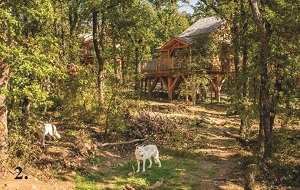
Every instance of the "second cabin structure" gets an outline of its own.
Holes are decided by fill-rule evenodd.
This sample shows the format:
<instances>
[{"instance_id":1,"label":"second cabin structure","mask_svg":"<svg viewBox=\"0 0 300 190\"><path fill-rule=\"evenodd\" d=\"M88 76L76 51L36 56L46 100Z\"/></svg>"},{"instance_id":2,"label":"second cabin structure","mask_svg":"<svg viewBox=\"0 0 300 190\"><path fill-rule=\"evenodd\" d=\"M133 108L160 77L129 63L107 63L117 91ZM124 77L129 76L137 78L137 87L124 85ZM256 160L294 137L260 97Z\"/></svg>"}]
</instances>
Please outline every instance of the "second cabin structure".
<instances>
[{"instance_id":1,"label":"second cabin structure","mask_svg":"<svg viewBox=\"0 0 300 190\"><path fill-rule=\"evenodd\" d=\"M145 84L145 89L150 97L159 82L163 88L167 89L168 93L168 98L171 102L175 90L178 89L181 82L185 82L190 83L192 101L195 105L197 93L204 89L202 84L197 83L195 78L204 78L210 82L210 86L205 86L214 90L216 100L220 101L220 93L222 84L227 77L232 73L232 67L230 53L230 46L231 40L228 34L228 28L225 22L215 17L210 17L206 18L201 18L178 36L170 40L161 47L157 49L160 53L160 58L155 60L146 61L142 61L140 65L140 71L142 78L142 89Z\"/></svg>"}]
</instances>

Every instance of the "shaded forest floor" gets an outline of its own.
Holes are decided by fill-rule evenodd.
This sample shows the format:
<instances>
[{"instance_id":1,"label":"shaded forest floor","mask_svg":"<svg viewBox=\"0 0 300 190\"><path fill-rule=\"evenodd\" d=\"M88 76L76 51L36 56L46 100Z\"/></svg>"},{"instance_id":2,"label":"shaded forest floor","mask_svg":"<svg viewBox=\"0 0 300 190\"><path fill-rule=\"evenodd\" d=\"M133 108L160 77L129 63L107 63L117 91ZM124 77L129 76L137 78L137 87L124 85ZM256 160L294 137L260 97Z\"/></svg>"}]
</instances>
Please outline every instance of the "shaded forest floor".
<instances>
[{"instance_id":1,"label":"shaded forest floor","mask_svg":"<svg viewBox=\"0 0 300 190\"><path fill-rule=\"evenodd\" d=\"M224 136L224 130L237 134L239 123L238 117L226 117L226 106L221 104L212 104L204 107L198 106L185 107L181 110L180 105L167 103L147 102L152 114L163 115L164 119L174 123L177 127L173 131L169 131L164 139L158 140L150 137L142 144L156 144L160 150L161 169L154 163L151 169L146 168L146 173L133 173L136 169L136 162L134 156L134 151L136 144L109 146L102 149L93 150L93 145L96 141L97 126L91 126L61 123L57 123L62 140L48 143L36 158L35 166L23 168L22 176L28 176L28 179L14 179L18 172L12 169L4 179L0 179L0 189L115 189L122 189L128 184L136 189L152 189L157 181L163 181L162 185L156 189L244 189L244 180L245 160L252 154L246 150L234 139ZM263 188L257 185L258 190Z\"/></svg>"}]
</instances>

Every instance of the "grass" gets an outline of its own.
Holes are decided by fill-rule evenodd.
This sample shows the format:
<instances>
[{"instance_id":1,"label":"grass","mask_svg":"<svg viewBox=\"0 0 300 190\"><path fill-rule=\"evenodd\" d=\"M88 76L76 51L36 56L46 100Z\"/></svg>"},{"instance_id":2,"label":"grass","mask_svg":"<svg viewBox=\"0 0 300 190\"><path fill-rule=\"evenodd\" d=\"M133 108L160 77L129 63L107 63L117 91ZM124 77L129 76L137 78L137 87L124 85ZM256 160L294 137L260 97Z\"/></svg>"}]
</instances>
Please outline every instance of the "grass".
<instances>
[{"instance_id":1,"label":"grass","mask_svg":"<svg viewBox=\"0 0 300 190\"><path fill-rule=\"evenodd\" d=\"M88 170L85 172L77 173L75 180L76 180L75 188L79 190L87 190L85 189L93 190L97 190L99 189L98 184L97 186L98 181L103 179L103 173L99 172L93 172L89 170Z\"/></svg>"},{"instance_id":2,"label":"grass","mask_svg":"<svg viewBox=\"0 0 300 190\"><path fill-rule=\"evenodd\" d=\"M155 163L149 170L147 167L145 172L135 173L134 176L128 176L128 173L132 172L134 166L136 170L136 161L130 161L123 165L114 167L109 171L105 173L88 171L84 172L78 172L76 176L76 189L104 189L109 190L122 189L127 184L129 184L137 190L149 189L149 187L157 181L164 181L163 185L159 189L171 190L176 189L188 190L197 189L201 182L201 177L208 174L211 178L215 175L215 171L211 171L206 169L202 169L198 163L197 160L205 157L199 153L192 153L185 150L180 150L163 149L161 150L163 157L161 160L163 166L159 169ZM146 162L146 167L150 163Z\"/></svg>"}]
</instances>

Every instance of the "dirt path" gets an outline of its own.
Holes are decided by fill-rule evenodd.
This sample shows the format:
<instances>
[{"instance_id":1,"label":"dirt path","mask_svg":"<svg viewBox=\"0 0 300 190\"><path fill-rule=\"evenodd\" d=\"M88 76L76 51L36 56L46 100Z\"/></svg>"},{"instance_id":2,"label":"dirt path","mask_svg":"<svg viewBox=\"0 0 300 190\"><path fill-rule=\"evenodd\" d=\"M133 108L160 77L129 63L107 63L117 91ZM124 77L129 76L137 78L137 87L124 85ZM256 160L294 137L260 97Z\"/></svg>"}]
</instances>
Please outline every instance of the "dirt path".
<instances>
[{"instance_id":1,"label":"dirt path","mask_svg":"<svg viewBox=\"0 0 300 190\"><path fill-rule=\"evenodd\" d=\"M224 136L223 130L227 130L231 131L238 128L238 123L237 118L227 118L224 110L215 110L217 109L210 110L192 107L195 114L194 115L178 114L166 114L170 117L185 117L194 120L200 120L204 118L215 123L208 126L197 126L198 124L196 121L196 127L192 126L189 130L196 134L192 147L186 147L195 153L200 153L206 156L204 159L199 159L198 163L202 173L201 177L195 178L192 180L201 180L200 185L195 189L244 189L243 157L249 153L243 151L235 139Z\"/></svg>"},{"instance_id":2,"label":"dirt path","mask_svg":"<svg viewBox=\"0 0 300 190\"><path fill-rule=\"evenodd\" d=\"M210 160L199 161L199 165L207 171L214 171L214 175L208 175L206 179L205 177L199 189L244 189L243 186L242 160L240 154L240 152L235 140L230 138L224 137L223 133L214 129L213 128L213 132L208 133L206 137L205 141L207 141L206 145L194 150L196 153L200 152L211 158ZM198 142L202 144L204 142Z\"/></svg>"},{"instance_id":3,"label":"dirt path","mask_svg":"<svg viewBox=\"0 0 300 190\"><path fill-rule=\"evenodd\" d=\"M3 190L28 190L32 189L41 190L70 190L74 189L74 180L68 181L64 181L56 179L52 179L45 181L46 180L41 180L36 177L36 174L33 175L27 174L24 171L23 175L23 179L15 179L15 178L18 173L12 174L14 173L9 173L4 179L0 179L0 189ZM24 177L27 176L26 178Z\"/></svg>"}]
</instances>

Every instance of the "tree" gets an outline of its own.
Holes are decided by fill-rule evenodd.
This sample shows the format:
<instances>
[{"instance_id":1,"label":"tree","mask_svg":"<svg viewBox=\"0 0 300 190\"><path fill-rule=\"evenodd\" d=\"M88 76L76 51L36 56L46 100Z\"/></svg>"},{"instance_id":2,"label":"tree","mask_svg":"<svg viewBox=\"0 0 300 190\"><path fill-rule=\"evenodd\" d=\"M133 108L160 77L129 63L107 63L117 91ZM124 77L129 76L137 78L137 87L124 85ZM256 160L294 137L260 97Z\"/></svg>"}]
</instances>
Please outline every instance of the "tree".
<instances>
[{"instance_id":1,"label":"tree","mask_svg":"<svg viewBox=\"0 0 300 190\"><path fill-rule=\"evenodd\" d=\"M269 157L272 152L272 127L270 121L270 83L270 79L269 75L268 70L270 52L270 48L271 28L270 30L271 25L264 19L259 9L258 4L256 0L249 0L249 1L253 15L254 20L256 24L260 37L260 56L258 62L261 68L260 79L260 96L259 100L260 110L260 119L259 128L261 132L260 137L264 142L264 157Z\"/></svg>"},{"instance_id":2,"label":"tree","mask_svg":"<svg viewBox=\"0 0 300 190\"><path fill-rule=\"evenodd\" d=\"M1 26L0 46L1 62L0 78L1 110L1 150L7 158L9 156L7 153L9 147L9 152L19 152L15 156L28 157L32 156L26 147L32 146L30 135L31 130L30 126L34 126L38 120L32 119L38 114L42 113L50 107L54 102L49 99L53 94L50 93L55 85L56 80L61 77L58 58L59 56L59 48L57 48L57 41L52 29L54 20L51 1L36 2L30 1L23 2L17 1L8 1L1 4L0 13ZM13 146L8 147L8 143L7 128L10 132L10 135L20 137L17 139L12 137L9 141ZM1 163L5 164L3 157L1 157ZM14 146L17 140L18 146ZM36 117L40 118L41 114Z\"/></svg>"},{"instance_id":3,"label":"tree","mask_svg":"<svg viewBox=\"0 0 300 190\"><path fill-rule=\"evenodd\" d=\"M8 157L8 137L7 118L7 108L5 100L6 100L6 95L2 91L7 89L9 72L9 68L4 59L3 59L1 60L0 61L0 108L0 163L4 164L1 166L0 167L2 167L6 162Z\"/></svg>"},{"instance_id":4,"label":"tree","mask_svg":"<svg viewBox=\"0 0 300 190\"><path fill-rule=\"evenodd\" d=\"M14 41L13 39L14 35L13 28L15 21L11 16L8 9L6 2L0 3L0 23L2 27L0 29L0 53L1 57L0 62L0 161L1 165L0 172L2 170L8 160L7 161L8 155L8 136L7 115L8 111L6 101L9 79L10 68L8 63L10 58L9 56L12 50L14 45Z\"/></svg>"},{"instance_id":5,"label":"tree","mask_svg":"<svg viewBox=\"0 0 300 190\"><path fill-rule=\"evenodd\" d=\"M97 75L98 83L98 95L100 103L102 103L104 102L103 85L103 79L104 65L104 61L101 55L100 48L99 49L98 34L99 36L98 29L99 28L98 21L98 13L100 13L96 10L94 10L92 14L93 14L93 39L94 49L95 51L98 64L98 77ZM102 26L104 26L105 22L105 18L102 18ZM103 34L103 30L100 32ZM104 28L102 27L101 27L102 29ZM104 49L105 48L101 49L104 50ZM101 36L103 37L103 35Z\"/></svg>"}]
</instances>

